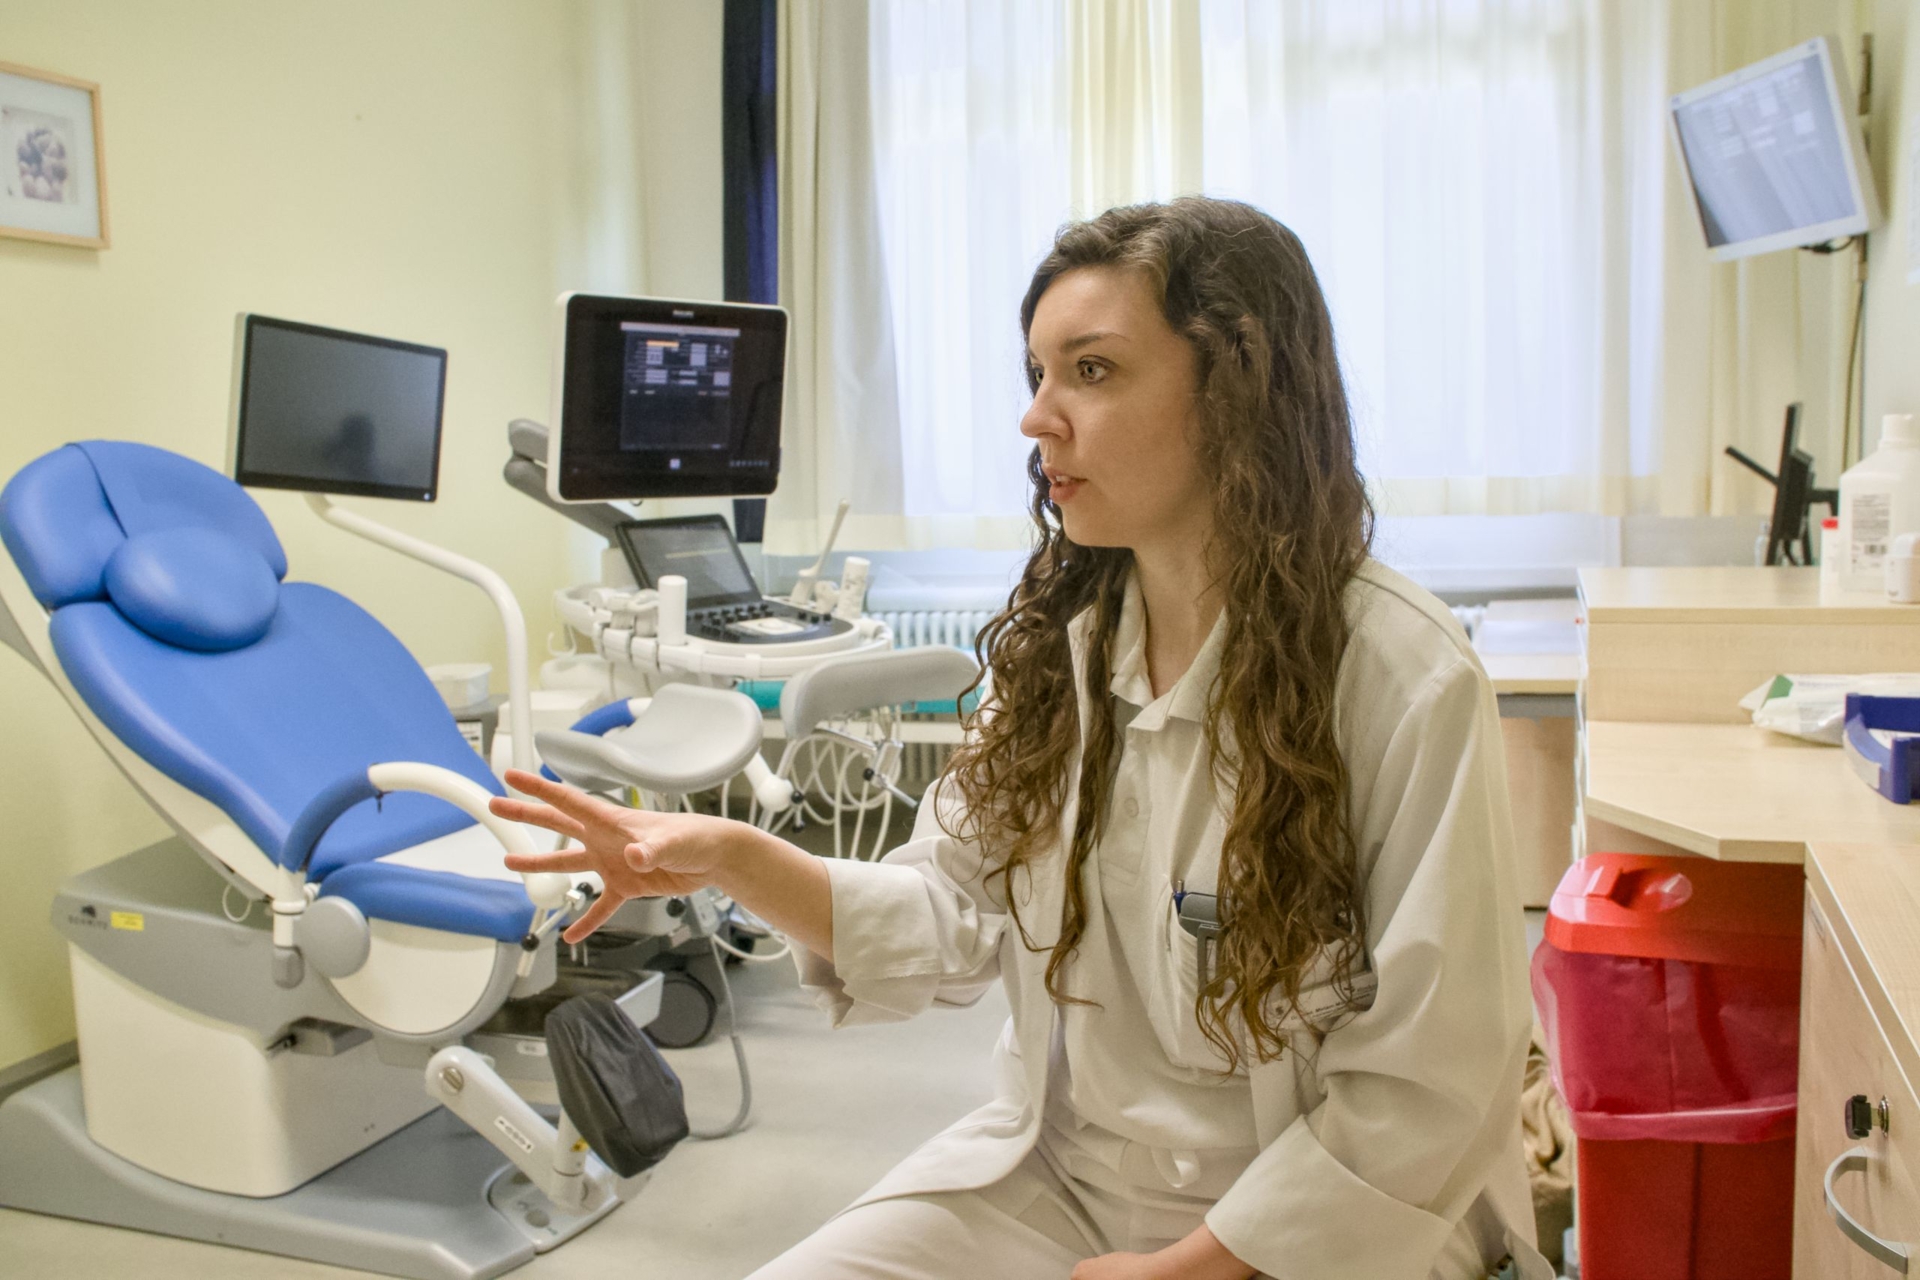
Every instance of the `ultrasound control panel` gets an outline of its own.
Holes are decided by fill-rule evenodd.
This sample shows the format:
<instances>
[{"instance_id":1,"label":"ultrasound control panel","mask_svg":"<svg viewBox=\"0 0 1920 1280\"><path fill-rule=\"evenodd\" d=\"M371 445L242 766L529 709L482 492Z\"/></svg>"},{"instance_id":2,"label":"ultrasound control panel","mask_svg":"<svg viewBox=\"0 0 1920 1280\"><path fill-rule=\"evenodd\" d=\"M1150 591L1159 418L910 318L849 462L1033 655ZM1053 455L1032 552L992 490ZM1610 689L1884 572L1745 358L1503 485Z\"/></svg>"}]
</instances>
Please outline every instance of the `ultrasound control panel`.
<instances>
[{"instance_id":1,"label":"ultrasound control panel","mask_svg":"<svg viewBox=\"0 0 1920 1280\"><path fill-rule=\"evenodd\" d=\"M686 634L702 639L740 644L775 644L826 638L852 630L851 624L822 612L798 608L780 601L762 600L752 603L738 603L687 610Z\"/></svg>"}]
</instances>

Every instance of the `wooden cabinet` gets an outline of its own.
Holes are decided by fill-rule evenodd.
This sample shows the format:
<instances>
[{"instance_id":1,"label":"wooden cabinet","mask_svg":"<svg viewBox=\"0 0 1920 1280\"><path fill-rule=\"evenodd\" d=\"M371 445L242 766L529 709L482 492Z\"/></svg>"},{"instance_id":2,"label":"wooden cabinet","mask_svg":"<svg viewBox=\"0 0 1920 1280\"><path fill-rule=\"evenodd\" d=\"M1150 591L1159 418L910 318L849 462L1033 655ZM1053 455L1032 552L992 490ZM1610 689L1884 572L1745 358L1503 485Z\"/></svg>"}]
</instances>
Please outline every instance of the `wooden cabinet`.
<instances>
[{"instance_id":1,"label":"wooden cabinet","mask_svg":"<svg viewBox=\"0 0 1920 1280\"><path fill-rule=\"evenodd\" d=\"M1577 602L1569 600L1499 601L1490 604L1475 645L1499 701L1523 906L1542 909L1572 862L1576 813L1577 703L1581 666L1578 652L1509 652L1517 644L1551 645L1565 641L1555 628L1577 635ZM1492 652L1478 647L1489 641L1496 646Z\"/></svg>"},{"instance_id":2,"label":"wooden cabinet","mask_svg":"<svg viewBox=\"0 0 1920 1280\"><path fill-rule=\"evenodd\" d=\"M1523 906L1544 908L1572 861L1572 835L1575 813L1576 724L1572 716L1510 716L1503 713L1501 724L1505 748L1509 789Z\"/></svg>"},{"instance_id":3,"label":"wooden cabinet","mask_svg":"<svg viewBox=\"0 0 1920 1280\"><path fill-rule=\"evenodd\" d=\"M1862 1167L1839 1174L1834 1181L1834 1199L1866 1231L1907 1248L1920 1243L1920 1203L1910 1171L1920 1167L1920 1109L1855 970L1864 967L1857 941L1834 927L1847 924L1834 902L1822 903L1824 885L1815 877L1810 880L1805 921L1793 1266L1794 1280L1887 1280L1901 1271L1877 1260L1845 1234L1827 1207L1825 1180L1837 1161L1852 1151ZM1872 1116L1872 1132L1865 1138L1849 1137L1843 1118L1846 1100L1864 1094Z\"/></svg>"}]
</instances>

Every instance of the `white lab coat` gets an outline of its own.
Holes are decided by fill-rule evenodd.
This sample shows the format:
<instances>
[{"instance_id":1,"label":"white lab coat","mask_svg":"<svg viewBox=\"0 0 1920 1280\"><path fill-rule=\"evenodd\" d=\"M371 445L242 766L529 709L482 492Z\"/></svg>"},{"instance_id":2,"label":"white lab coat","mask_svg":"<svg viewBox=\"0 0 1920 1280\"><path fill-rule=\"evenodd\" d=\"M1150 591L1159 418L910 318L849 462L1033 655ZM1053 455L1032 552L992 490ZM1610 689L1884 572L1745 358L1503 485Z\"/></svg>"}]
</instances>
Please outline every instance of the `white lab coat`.
<instances>
[{"instance_id":1,"label":"white lab coat","mask_svg":"<svg viewBox=\"0 0 1920 1280\"><path fill-rule=\"evenodd\" d=\"M1352 818L1364 881L1371 1006L1329 1032L1317 1049L1305 1034L1277 1061L1253 1064L1248 1072L1257 1154L1206 1216L1209 1227L1235 1255L1266 1274L1366 1280L1421 1280L1457 1230L1511 1251L1525 1280L1549 1280L1554 1273L1534 1249L1531 1206L1521 1153L1519 1096L1532 1019L1497 708L1490 686L1457 623L1431 595L1378 563L1367 564L1347 592L1353 635L1338 676L1336 736L1351 778ZM956 802L939 788L922 807L913 838L879 863L831 861L835 962L800 952L801 977L840 1024L904 1019L934 1004L971 1004L997 976L1013 1012L995 1053L996 1097L918 1149L855 1203L984 1187L1004 1179L1034 1149L1047 1103L1058 1016L1044 985L1047 948L1061 917L1064 851L1077 803L1078 762L1071 763L1059 845L1018 882L1022 919L1040 949L1024 945L978 851L943 833L934 806ZM1212 884L1225 818L1217 813L1178 837L1190 886ZM1219 657L1219 628L1172 694L1172 713L1198 718ZM1172 979L1193 963L1193 942L1170 917L1163 920ZM1082 724L1089 713L1083 675L1090 614L1071 623ZM1162 1039L1191 1041L1193 1009L1160 1002L1153 1016L1183 1020ZM1127 1060L1088 1057L1072 1070L1127 1072Z\"/></svg>"}]
</instances>

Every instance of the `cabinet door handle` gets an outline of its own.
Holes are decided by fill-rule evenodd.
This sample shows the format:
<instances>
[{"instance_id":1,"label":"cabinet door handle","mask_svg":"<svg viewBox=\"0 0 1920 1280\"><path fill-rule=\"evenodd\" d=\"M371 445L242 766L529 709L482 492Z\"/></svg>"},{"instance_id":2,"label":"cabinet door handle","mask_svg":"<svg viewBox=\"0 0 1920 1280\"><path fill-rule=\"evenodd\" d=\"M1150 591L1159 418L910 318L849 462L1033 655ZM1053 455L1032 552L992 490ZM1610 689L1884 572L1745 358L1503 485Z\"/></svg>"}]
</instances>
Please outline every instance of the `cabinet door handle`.
<instances>
[{"instance_id":1,"label":"cabinet door handle","mask_svg":"<svg viewBox=\"0 0 1920 1280\"><path fill-rule=\"evenodd\" d=\"M1910 1252L1907 1245L1883 1239L1874 1234L1852 1217L1835 1197L1835 1182L1842 1174L1868 1172L1871 1156L1865 1148L1855 1147L1844 1152L1829 1165L1824 1178L1824 1195L1826 1207L1842 1234L1875 1260L1903 1275L1908 1273Z\"/></svg>"}]
</instances>

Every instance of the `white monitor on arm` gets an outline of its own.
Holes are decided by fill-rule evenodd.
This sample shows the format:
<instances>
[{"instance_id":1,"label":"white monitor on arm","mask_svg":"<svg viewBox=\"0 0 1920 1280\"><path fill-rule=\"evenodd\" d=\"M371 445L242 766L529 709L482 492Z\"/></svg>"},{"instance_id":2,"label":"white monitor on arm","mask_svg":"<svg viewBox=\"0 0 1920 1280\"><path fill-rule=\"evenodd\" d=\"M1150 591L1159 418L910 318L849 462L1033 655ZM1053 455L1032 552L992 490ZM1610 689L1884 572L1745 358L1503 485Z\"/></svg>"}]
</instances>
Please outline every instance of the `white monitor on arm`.
<instances>
[{"instance_id":1,"label":"white monitor on arm","mask_svg":"<svg viewBox=\"0 0 1920 1280\"><path fill-rule=\"evenodd\" d=\"M560 297L556 319L555 382L547 471L548 491L556 501L574 503L654 498L764 495L772 492L778 479L788 316L782 308L759 305L569 294Z\"/></svg>"},{"instance_id":2,"label":"white monitor on arm","mask_svg":"<svg viewBox=\"0 0 1920 1280\"><path fill-rule=\"evenodd\" d=\"M1672 98L1668 116L1712 258L1726 260L1779 249L1816 245L1868 232L1879 222L1880 212L1843 63L1830 36L1814 39Z\"/></svg>"}]
</instances>

